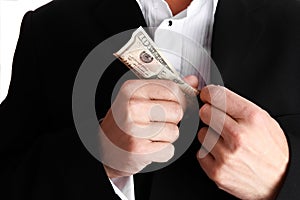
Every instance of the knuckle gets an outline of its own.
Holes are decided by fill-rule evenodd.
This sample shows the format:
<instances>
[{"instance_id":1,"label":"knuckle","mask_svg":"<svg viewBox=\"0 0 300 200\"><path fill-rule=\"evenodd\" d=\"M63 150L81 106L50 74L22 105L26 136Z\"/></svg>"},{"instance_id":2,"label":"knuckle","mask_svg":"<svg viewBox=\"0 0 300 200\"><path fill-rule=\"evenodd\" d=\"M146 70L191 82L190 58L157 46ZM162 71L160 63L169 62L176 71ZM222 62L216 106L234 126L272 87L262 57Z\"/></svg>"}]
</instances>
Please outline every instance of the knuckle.
<instances>
[{"instance_id":1,"label":"knuckle","mask_svg":"<svg viewBox=\"0 0 300 200\"><path fill-rule=\"evenodd\" d=\"M169 154L168 159L169 161L174 155L175 151L175 147L174 146L170 144L169 150Z\"/></svg>"},{"instance_id":2,"label":"knuckle","mask_svg":"<svg viewBox=\"0 0 300 200\"><path fill-rule=\"evenodd\" d=\"M261 109L262 116L267 117L271 117L271 115L265 110Z\"/></svg>"},{"instance_id":3,"label":"knuckle","mask_svg":"<svg viewBox=\"0 0 300 200\"><path fill-rule=\"evenodd\" d=\"M260 109L250 109L252 110L248 111L248 119L250 123L261 123L262 119L263 113Z\"/></svg>"},{"instance_id":4,"label":"knuckle","mask_svg":"<svg viewBox=\"0 0 300 200\"><path fill-rule=\"evenodd\" d=\"M173 138L171 142L171 143L176 141L179 137L179 130L178 126L174 125L173 124L171 130L172 128L172 138Z\"/></svg>"},{"instance_id":5,"label":"knuckle","mask_svg":"<svg viewBox=\"0 0 300 200\"><path fill-rule=\"evenodd\" d=\"M136 82L136 80L126 80L123 84L121 88L126 91L132 87L132 84L133 86Z\"/></svg>"},{"instance_id":6,"label":"knuckle","mask_svg":"<svg viewBox=\"0 0 300 200\"><path fill-rule=\"evenodd\" d=\"M130 99L130 100L125 109L125 111L127 111L129 113L134 112L132 111L136 110L137 106L137 101L134 99Z\"/></svg>"},{"instance_id":7,"label":"knuckle","mask_svg":"<svg viewBox=\"0 0 300 200\"><path fill-rule=\"evenodd\" d=\"M179 105L181 104L176 103L173 105L173 109L171 110L174 110L176 117L177 124L183 117L183 110L182 106Z\"/></svg>"},{"instance_id":8,"label":"knuckle","mask_svg":"<svg viewBox=\"0 0 300 200\"><path fill-rule=\"evenodd\" d=\"M168 144L167 146L159 151L158 152L160 155L160 162L166 162L170 160L174 155L175 151L175 147L171 144Z\"/></svg>"},{"instance_id":9,"label":"knuckle","mask_svg":"<svg viewBox=\"0 0 300 200\"><path fill-rule=\"evenodd\" d=\"M232 164L233 160L233 155L230 151L226 152L228 151L221 153L218 159L218 161L220 164L220 166L223 166L230 165L231 162Z\"/></svg>"},{"instance_id":10,"label":"knuckle","mask_svg":"<svg viewBox=\"0 0 300 200\"><path fill-rule=\"evenodd\" d=\"M235 138L238 137L239 137L240 134L242 134L242 131L239 126L237 126L227 125L226 128L228 132L229 132L231 136Z\"/></svg>"},{"instance_id":11,"label":"knuckle","mask_svg":"<svg viewBox=\"0 0 300 200\"><path fill-rule=\"evenodd\" d=\"M175 142L178 139L179 135L179 128L175 125L166 124L164 129L161 134L163 135L165 141L171 143Z\"/></svg>"},{"instance_id":12,"label":"knuckle","mask_svg":"<svg viewBox=\"0 0 300 200\"><path fill-rule=\"evenodd\" d=\"M218 165L213 167L212 167L210 171L210 175L209 173L210 178L216 182L217 183L221 182L220 181L220 179L222 179L221 167Z\"/></svg>"},{"instance_id":13,"label":"knuckle","mask_svg":"<svg viewBox=\"0 0 300 200\"><path fill-rule=\"evenodd\" d=\"M136 108L136 104L129 103L124 109L124 114L123 112L124 117L123 121L126 123L128 123L128 127L132 127L134 125L133 122L134 119L136 114L135 112Z\"/></svg>"},{"instance_id":14,"label":"knuckle","mask_svg":"<svg viewBox=\"0 0 300 200\"><path fill-rule=\"evenodd\" d=\"M138 114L143 107L144 105L145 107L145 103L140 101L141 100L134 99L130 99L130 100L126 107L126 111L131 113L139 111Z\"/></svg>"},{"instance_id":15,"label":"knuckle","mask_svg":"<svg viewBox=\"0 0 300 200\"><path fill-rule=\"evenodd\" d=\"M233 150L235 152L236 152L240 150L240 149L246 145L246 140L244 134L238 134L234 137Z\"/></svg>"},{"instance_id":16,"label":"knuckle","mask_svg":"<svg viewBox=\"0 0 300 200\"><path fill-rule=\"evenodd\" d=\"M130 96L132 91L133 91L134 87L137 83L137 80L128 80L124 82L120 89L120 93L121 93L123 98L124 98L123 100L127 101L131 98Z\"/></svg>"},{"instance_id":17,"label":"knuckle","mask_svg":"<svg viewBox=\"0 0 300 200\"><path fill-rule=\"evenodd\" d=\"M215 182L218 187L219 188L223 188L223 187L225 184L226 178L222 168L223 168L223 165L220 165L219 163L219 165L213 168L212 169L211 179Z\"/></svg>"}]
</instances>

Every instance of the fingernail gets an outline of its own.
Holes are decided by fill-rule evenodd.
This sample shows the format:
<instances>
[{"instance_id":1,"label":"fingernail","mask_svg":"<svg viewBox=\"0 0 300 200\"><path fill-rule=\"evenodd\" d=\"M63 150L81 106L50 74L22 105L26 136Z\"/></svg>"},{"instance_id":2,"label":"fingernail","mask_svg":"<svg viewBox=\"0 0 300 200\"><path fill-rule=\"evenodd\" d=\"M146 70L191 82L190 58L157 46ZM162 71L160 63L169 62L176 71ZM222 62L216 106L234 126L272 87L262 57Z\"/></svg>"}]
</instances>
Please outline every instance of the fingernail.
<instances>
[{"instance_id":1,"label":"fingernail","mask_svg":"<svg viewBox=\"0 0 300 200\"><path fill-rule=\"evenodd\" d=\"M205 149L201 147L197 154L197 156L199 159L203 159L208 153Z\"/></svg>"}]
</instances>

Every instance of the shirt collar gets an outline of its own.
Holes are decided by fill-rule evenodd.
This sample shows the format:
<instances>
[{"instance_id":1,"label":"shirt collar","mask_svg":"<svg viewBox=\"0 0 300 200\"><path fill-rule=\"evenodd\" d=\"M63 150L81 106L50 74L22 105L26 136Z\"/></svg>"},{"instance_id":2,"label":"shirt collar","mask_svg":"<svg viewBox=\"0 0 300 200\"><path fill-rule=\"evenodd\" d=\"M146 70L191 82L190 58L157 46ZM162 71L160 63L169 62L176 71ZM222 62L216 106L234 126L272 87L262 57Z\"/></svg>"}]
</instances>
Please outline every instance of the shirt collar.
<instances>
[{"instance_id":1,"label":"shirt collar","mask_svg":"<svg viewBox=\"0 0 300 200\"><path fill-rule=\"evenodd\" d=\"M177 18L177 19L192 15L196 14L200 9L203 4L209 0L193 0L191 3L188 7L188 8L179 13L175 16L173 16L169 7L167 3L163 0L136 0L140 8L143 12L144 13L146 8L147 9L150 6L155 8L165 10L170 17ZM218 2L218 0L210 0L213 1L213 13L215 13ZM162 4L162 7L158 7L161 6Z\"/></svg>"}]
</instances>

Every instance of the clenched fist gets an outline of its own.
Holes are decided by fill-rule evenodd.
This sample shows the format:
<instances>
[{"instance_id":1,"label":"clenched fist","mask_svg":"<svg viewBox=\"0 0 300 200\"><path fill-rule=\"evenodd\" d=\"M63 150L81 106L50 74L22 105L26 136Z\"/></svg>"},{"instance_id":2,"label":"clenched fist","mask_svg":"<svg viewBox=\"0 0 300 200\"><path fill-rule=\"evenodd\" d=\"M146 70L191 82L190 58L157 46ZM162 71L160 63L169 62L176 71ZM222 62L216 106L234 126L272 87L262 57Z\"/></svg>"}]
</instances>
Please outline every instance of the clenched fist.
<instances>
[{"instance_id":1,"label":"clenched fist","mask_svg":"<svg viewBox=\"0 0 300 200\"><path fill-rule=\"evenodd\" d=\"M179 130L177 125L183 117L185 101L184 95L178 86L173 82L165 80L130 80L124 83L110 109L100 125L101 129L100 133L101 143L101 158L106 170L107 175L111 178L117 177L128 176L136 173L140 171L152 162L165 162L172 158L174 154L174 147L172 144L179 136Z\"/></svg>"}]
</instances>

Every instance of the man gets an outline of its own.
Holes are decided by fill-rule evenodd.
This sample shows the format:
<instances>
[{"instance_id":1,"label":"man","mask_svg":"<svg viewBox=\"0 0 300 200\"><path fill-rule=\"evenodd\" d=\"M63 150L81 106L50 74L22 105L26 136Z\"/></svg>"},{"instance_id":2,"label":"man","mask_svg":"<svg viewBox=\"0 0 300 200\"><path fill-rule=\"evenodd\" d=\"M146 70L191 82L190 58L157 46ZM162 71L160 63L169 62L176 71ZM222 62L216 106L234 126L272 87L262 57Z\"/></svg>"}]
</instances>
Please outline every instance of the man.
<instances>
[{"instance_id":1,"label":"man","mask_svg":"<svg viewBox=\"0 0 300 200\"><path fill-rule=\"evenodd\" d=\"M134 175L134 190L136 199L197 199L207 196L222 199L297 199L300 173L298 171L299 138L297 134L299 125L299 60L297 56L299 49L299 17L297 16L299 4L296 0L274 1L219 0L214 19L211 54L220 70L226 87L226 110L211 102L220 92L220 87L210 85L202 89L200 97L204 104L200 110L200 118L208 127L201 127L198 136L183 156L170 165L158 171L142 174L136 174L143 166L136 166L138 170L128 173L126 167L115 170L103 165L89 154L77 136L72 117L72 89L77 72L83 60L93 48L107 38L123 31L147 25L141 8L136 0L121 1L105 0L72 1L60 0L51 3L35 11L25 14L14 60L12 80L8 96L0 107L2 171L3 193L14 199L51 199L55 198L78 199L117 199L122 194L116 195L119 180L126 176ZM181 95L175 84L165 81L158 81L155 90L162 91L158 96L151 96L153 81L135 80L125 83L118 95L127 94L133 88L146 83L146 87L138 87L135 98L128 98L127 103L134 106L125 108L116 100L114 105L110 105L111 92L119 78L128 70L119 63L114 63L106 71L100 83L96 101L96 106L103 132L116 145L130 152L137 153L147 150L158 152L165 146L170 146L177 138L178 132L175 125L182 119L182 102L169 94L175 91L177 97ZM109 109L123 109L125 115L135 116L135 119L143 119L144 113L152 104L151 100L161 100L160 104L170 115L164 123L170 127L152 140L138 140L128 134L137 124L123 124L129 129L122 130ZM221 136L216 144L210 152L199 151L200 145L208 134ZM219 133L209 119L212 111L219 112L219 116L225 116L224 128ZM180 5L175 1L166 1L174 16L187 8L190 2L186 1ZM186 81L195 86L194 81L188 76ZM150 119L150 123L158 122Z\"/></svg>"}]
</instances>

